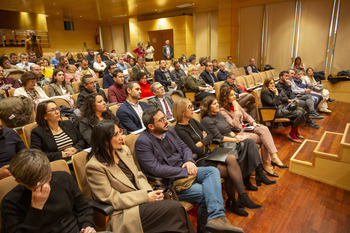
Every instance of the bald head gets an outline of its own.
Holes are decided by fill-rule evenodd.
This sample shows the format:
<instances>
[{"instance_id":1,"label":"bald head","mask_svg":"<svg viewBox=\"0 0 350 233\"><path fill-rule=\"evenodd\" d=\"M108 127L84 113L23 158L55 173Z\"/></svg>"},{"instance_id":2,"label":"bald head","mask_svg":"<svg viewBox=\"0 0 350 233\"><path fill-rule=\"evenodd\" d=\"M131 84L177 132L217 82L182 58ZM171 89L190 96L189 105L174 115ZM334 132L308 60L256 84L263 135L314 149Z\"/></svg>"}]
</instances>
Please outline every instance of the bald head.
<instances>
[{"instance_id":1,"label":"bald head","mask_svg":"<svg viewBox=\"0 0 350 233\"><path fill-rule=\"evenodd\" d=\"M42 73L41 75L41 67L39 65L35 64L33 64L30 68L30 70L34 72L38 77L41 77Z\"/></svg>"}]
</instances>

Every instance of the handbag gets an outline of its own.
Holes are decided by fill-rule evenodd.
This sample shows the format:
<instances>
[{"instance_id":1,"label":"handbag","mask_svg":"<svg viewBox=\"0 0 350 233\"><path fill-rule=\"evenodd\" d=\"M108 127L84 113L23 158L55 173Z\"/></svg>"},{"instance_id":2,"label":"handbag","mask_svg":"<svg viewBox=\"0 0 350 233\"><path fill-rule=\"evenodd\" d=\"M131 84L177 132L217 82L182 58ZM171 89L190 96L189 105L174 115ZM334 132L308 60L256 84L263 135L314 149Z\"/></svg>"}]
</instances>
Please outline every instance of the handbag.
<instances>
[{"instance_id":1,"label":"handbag","mask_svg":"<svg viewBox=\"0 0 350 233\"><path fill-rule=\"evenodd\" d=\"M185 190L189 188L193 183L196 179L196 175L188 175L188 177L175 179L173 183L173 188L174 188L176 192L180 192Z\"/></svg>"},{"instance_id":2,"label":"handbag","mask_svg":"<svg viewBox=\"0 0 350 233\"><path fill-rule=\"evenodd\" d=\"M280 106L278 110L277 116L280 117L287 117L291 115L294 110L295 112L296 108L297 110L298 104L296 101L292 101L294 102L291 102L287 105L280 105Z\"/></svg>"},{"instance_id":3,"label":"handbag","mask_svg":"<svg viewBox=\"0 0 350 233\"><path fill-rule=\"evenodd\" d=\"M152 189L155 190L163 190L164 198L164 199L168 199L176 201L179 201L178 197L173 187L166 187L166 185L161 182L162 181L156 180L154 184L152 185Z\"/></svg>"}]
</instances>

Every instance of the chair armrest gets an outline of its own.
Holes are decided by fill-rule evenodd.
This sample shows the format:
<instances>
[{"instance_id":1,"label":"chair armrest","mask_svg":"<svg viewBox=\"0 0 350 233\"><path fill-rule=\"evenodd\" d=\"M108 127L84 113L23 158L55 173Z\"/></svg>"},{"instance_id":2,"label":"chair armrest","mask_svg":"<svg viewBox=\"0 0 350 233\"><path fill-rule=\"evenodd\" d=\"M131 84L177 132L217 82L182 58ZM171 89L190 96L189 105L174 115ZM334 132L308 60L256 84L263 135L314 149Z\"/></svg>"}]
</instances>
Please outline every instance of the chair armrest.
<instances>
[{"instance_id":1,"label":"chair armrest","mask_svg":"<svg viewBox=\"0 0 350 233\"><path fill-rule=\"evenodd\" d=\"M114 210L114 209L112 205L101 202L96 201L94 200L90 200L89 203L90 206L96 211L103 214L103 215L108 216L112 214Z\"/></svg>"},{"instance_id":2,"label":"chair armrest","mask_svg":"<svg viewBox=\"0 0 350 233\"><path fill-rule=\"evenodd\" d=\"M275 120L275 116L277 111L277 108L275 107L260 107L259 109L260 119L262 122L273 121Z\"/></svg>"}]
</instances>

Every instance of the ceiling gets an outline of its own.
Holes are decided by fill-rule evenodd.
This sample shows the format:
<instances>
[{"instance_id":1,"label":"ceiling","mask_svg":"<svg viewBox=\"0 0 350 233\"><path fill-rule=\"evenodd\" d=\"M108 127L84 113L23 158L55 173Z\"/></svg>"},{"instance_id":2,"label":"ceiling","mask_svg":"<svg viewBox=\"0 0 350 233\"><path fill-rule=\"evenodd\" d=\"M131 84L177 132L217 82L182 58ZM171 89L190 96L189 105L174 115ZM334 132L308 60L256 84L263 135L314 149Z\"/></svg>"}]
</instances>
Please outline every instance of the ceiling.
<instances>
[{"instance_id":1,"label":"ceiling","mask_svg":"<svg viewBox=\"0 0 350 233\"><path fill-rule=\"evenodd\" d=\"M74 20L83 20L104 23L116 22L125 20L130 17L134 17L147 19L147 17L155 17L158 15L162 17L186 14L191 14L197 12L213 11L218 9L219 0L83 0L15 0L0 0L0 9L3 10L32 13L40 14L44 14L50 17L56 17ZM187 4L188 6L184 8L179 8L176 6Z\"/></svg>"}]
</instances>

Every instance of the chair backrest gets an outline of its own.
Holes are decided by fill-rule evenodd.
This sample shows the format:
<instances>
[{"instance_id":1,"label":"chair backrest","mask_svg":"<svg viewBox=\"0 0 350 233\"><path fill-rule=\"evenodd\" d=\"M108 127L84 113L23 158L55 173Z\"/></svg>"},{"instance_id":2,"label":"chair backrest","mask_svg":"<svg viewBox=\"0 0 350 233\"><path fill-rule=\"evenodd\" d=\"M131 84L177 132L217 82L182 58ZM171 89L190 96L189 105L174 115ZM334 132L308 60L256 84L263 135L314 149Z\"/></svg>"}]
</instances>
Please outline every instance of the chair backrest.
<instances>
[{"instance_id":1,"label":"chair backrest","mask_svg":"<svg viewBox=\"0 0 350 233\"><path fill-rule=\"evenodd\" d=\"M122 104L114 104L116 105L109 106L109 108L114 116L116 116L116 113L119 108L121 105Z\"/></svg>"},{"instance_id":2,"label":"chair backrest","mask_svg":"<svg viewBox=\"0 0 350 233\"><path fill-rule=\"evenodd\" d=\"M129 78L129 81L136 81L138 80L133 80L131 73L132 75L132 68L131 68L127 69L127 70Z\"/></svg>"},{"instance_id":3,"label":"chair backrest","mask_svg":"<svg viewBox=\"0 0 350 233\"><path fill-rule=\"evenodd\" d=\"M14 88L12 88L8 90L9 97L13 97L14 95L14 93L16 89Z\"/></svg>"},{"instance_id":4,"label":"chair backrest","mask_svg":"<svg viewBox=\"0 0 350 233\"><path fill-rule=\"evenodd\" d=\"M76 82L72 82L72 86L74 90L75 93L80 93L80 91L79 86L83 83L80 81L74 81Z\"/></svg>"},{"instance_id":5,"label":"chair backrest","mask_svg":"<svg viewBox=\"0 0 350 233\"><path fill-rule=\"evenodd\" d=\"M239 67L238 70L238 74L236 74L242 76L246 75L246 73L244 67Z\"/></svg>"},{"instance_id":6,"label":"chair backrest","mask_svg":"<svg viewBox=\"0 0 350 233\"><path fill-rule=\"evenodd\" d=\"M195 112L193 116L193 118L199 122L203 121L202 120L202 118L200 112L200 111L196 112Z\"/></svg>"},{"instance_id":7,"label":"chair backrest","mask_svg":"<svg viewBox=\"0 0 350 233\"><path fill-rule=\"evenodd\" d=\"M152 62L145 62L146 66L152 66L156 65L156 62L154 61L150 61Z\"/></svg>"},{"instance_id":8,"label":"chair backrest","mask_svg":"<svg viewBox=\"0 0 350 233\"><path fill-rule=\"evenodd\" d=\"M103 78L99 78L96 80L99 85L100 88L104 87L103 86Z\"/></svg>"},{"instance_id":9,"label":"chair backrest","mask_svg":"<svg viewBox=\"0 0 350 233\"><path fill-rule=\"evenodd\" d=\"M54 98L56 99L51 99L57 104L55 105L60 106L62 105L68 107L66 108L70 108L72 107L67 100L60 98Z\"/></svg>"},{"instance_id":10,"label":"chair backrest","mask_svg":"<svg viewBox=\"0 0 350 233\"><path fill-rule=\"evenodd\" d=\"M216 97L217 98L221 97L220 96L220 89L222 85L224 82L225 81L222 81L214 83L214 86Z\"/></svg>"},{"instance_id":11,"label":"chair backrest","mask_svg":"<svg viewBox=\"0 0 350 233\"><path fill-rule=\"evenodd\" d=\"M262 80L263 83L267 78L266 71L264 72L260 72L260 76Z\"/></svg>"},{"instance_id":12,"label":"chair backrest","mask_svg":"<svg viewBox=\"0 0 350 233\"><path fill-rule=\"evenodd\" d=\"M24 139L24 144L28 147L26 148L30 148L31 136L31 132L34 128L38 126L37 123L33 122L35 123L26 124L28 125L23 126L22 131L23 129Z\"/></svg>"},{"instance_id":13,"label":"chair backrest","mask_svg":"<svg viewBox=\"0 0 350 233\"><path fill-rule=\"evenodd\" d=\"M236 82L235 80L236 84L238 84L242 86L247 87L247 86L246 82L243 76L236 76Z\"/></svg>"},{"instance_id":14,"label":"chair backrest","mask_svg":"<svg viewBox=\"0 0 350 233\"><path fill-rule=\"evenodd\" d=\"M87 162L86 158L88 153L84 151L82 151L72 156L72 162L77 181L77 182L82 193L85 198L90 200L92 199L92 195L86 179L86 174L85 167Z\"/></svg>"},{"instance_id":15,"label":"chair backrest","mask_svg":"<svg viewBox=\"0 0 350 233\"><path fill-rule=\"evenodd\" d=\"M252 74L252 76L254 80L256 85L261 84L263 83L260 73L256 73Z\"/></svg>"},{"instance_id":16,"label":"chair backrest","mask_svg":"<svg viewBox=\"0 0 350 233\"><path fill-rule=\"evenodd\" d=\"M77 93L72 95L71 96L74 102L74 108L78 107L77 106L77 101L78 95L81 93Z\"/></svg>"},{"instance_id":17,"label":"chair backrest","mask_svg":"<svg viewBox=\"0 0 350 233\"><path fill-rule=\"evenodd\" d=\"M255 82L253 76L251 75L247 75L243 77L245 78L247 84L246 88L254 87L255 86Z\"/></svg>"},{"instance_id":18,"label":"chair backrest","mask_svg":"<svg viewBox=\"0 0 350 233\"><path fill-rule=\"evenodd\" d=\"M43 88L44 91L47 96L49 96L49 85L44 85Z\"/></svg>"},{"instance_id":19,"label":"chair backrest","mask_svg":"<svg viewBox=\"0 0 350 233\"><path fill-rule=\"evenodd\" d=\"M7 77L7 78L11 78L15 79L20 80L23 73L24 72L20 72L14 71L15 72L11 72Z\"/></svg>"},{"instance_id":20,"label":"chair backrest","mask_svg":"<svg viewBox=\"0 0 350 233\"><path fill-rule=\"evenodd\" d=\"M273 74L272 70L268 70L264 72L266 73L266 79L273 79Z\"/></svg>"},{"instance_id":21,"label":"chair backrest","mask_svg":"<svg viewBox=\"0 0 350 233\"><path fill-rule=\"evenodd\" d=\"M102 89L104 92L106 96L106 97L108 100L109 102L108 93L108 88L104 89Z\"/></svg>"},{"instance_id":22,"label":"chair backrest","mask_svg":"<svg viewBox=\"0 0 350 233\"><path fill-rule=\"evenodd\" d=\"M199 68L198 66L198 71L200 75L205 69L205 66L200 66Z\"/></svg>"},{"instance_id":23,"label":"chair backrest","mask_svg":"<svg viewBox=\"0 0 350 233\"><path fill-rule=\"evenodd\" d=\"M67 69L67 73L71 74L74 78L75 75L75 71L76 72L78 68L74 65L69 65Z\"/></svg>"},{"instance_id":24,"label":"chair backrest","mask_svg":"<svg viewBox=\"0 0 350 233\"><path fill-rule=\"evenodd\" d=\"M0 90L0 95L4 96L3 97L3 98L7 98L7 95L5 91L4 90Z\"/></svg>"},{"instance_id":25,"label":"chair backrest","mask_svg":"<svg viewBox=\"0 0 350 233\"><path fill-rule=\"evenodd\" d=\"M134 135L136 134L131 134L127 135L124 139L124 144L129 148L132 155L133 155L134 161L139 170L141 171L141 169L135 153L135 143L140 134Z\"/></svg>"},{"instance_id":26,"label":"chair backrest","mask_svg":"<svg viewBox=\"0 0 350 233\"><path fill-rule=\"evenodd\" d=\"M145 98L138 100L144 102L148 104L149 100L150 99Z\"/></svg>"},{"instance_id":27,"label":"chair backrest","mask_svg":"<svg viewBox=\"0 0 350 233\"><path fill-rule=\"evenodd\" d=\"M50 165L51 163L51 170L54 171L64 171L70 174L71 174L70 171L69 167L66 161L62 159L58 160L56 160L51 162Z\"/></svg>"},{"instance_id":28,"label":"chair backrest","mask_svg":"<svg viewBox=\"0 0 350 233\"><path fill-rule=\"evenodd\" d=\"M279 76L279 75L276 69L272 69L271 72L272 72L273 78L278 78Z\"/></svg>"}]
</instances>

